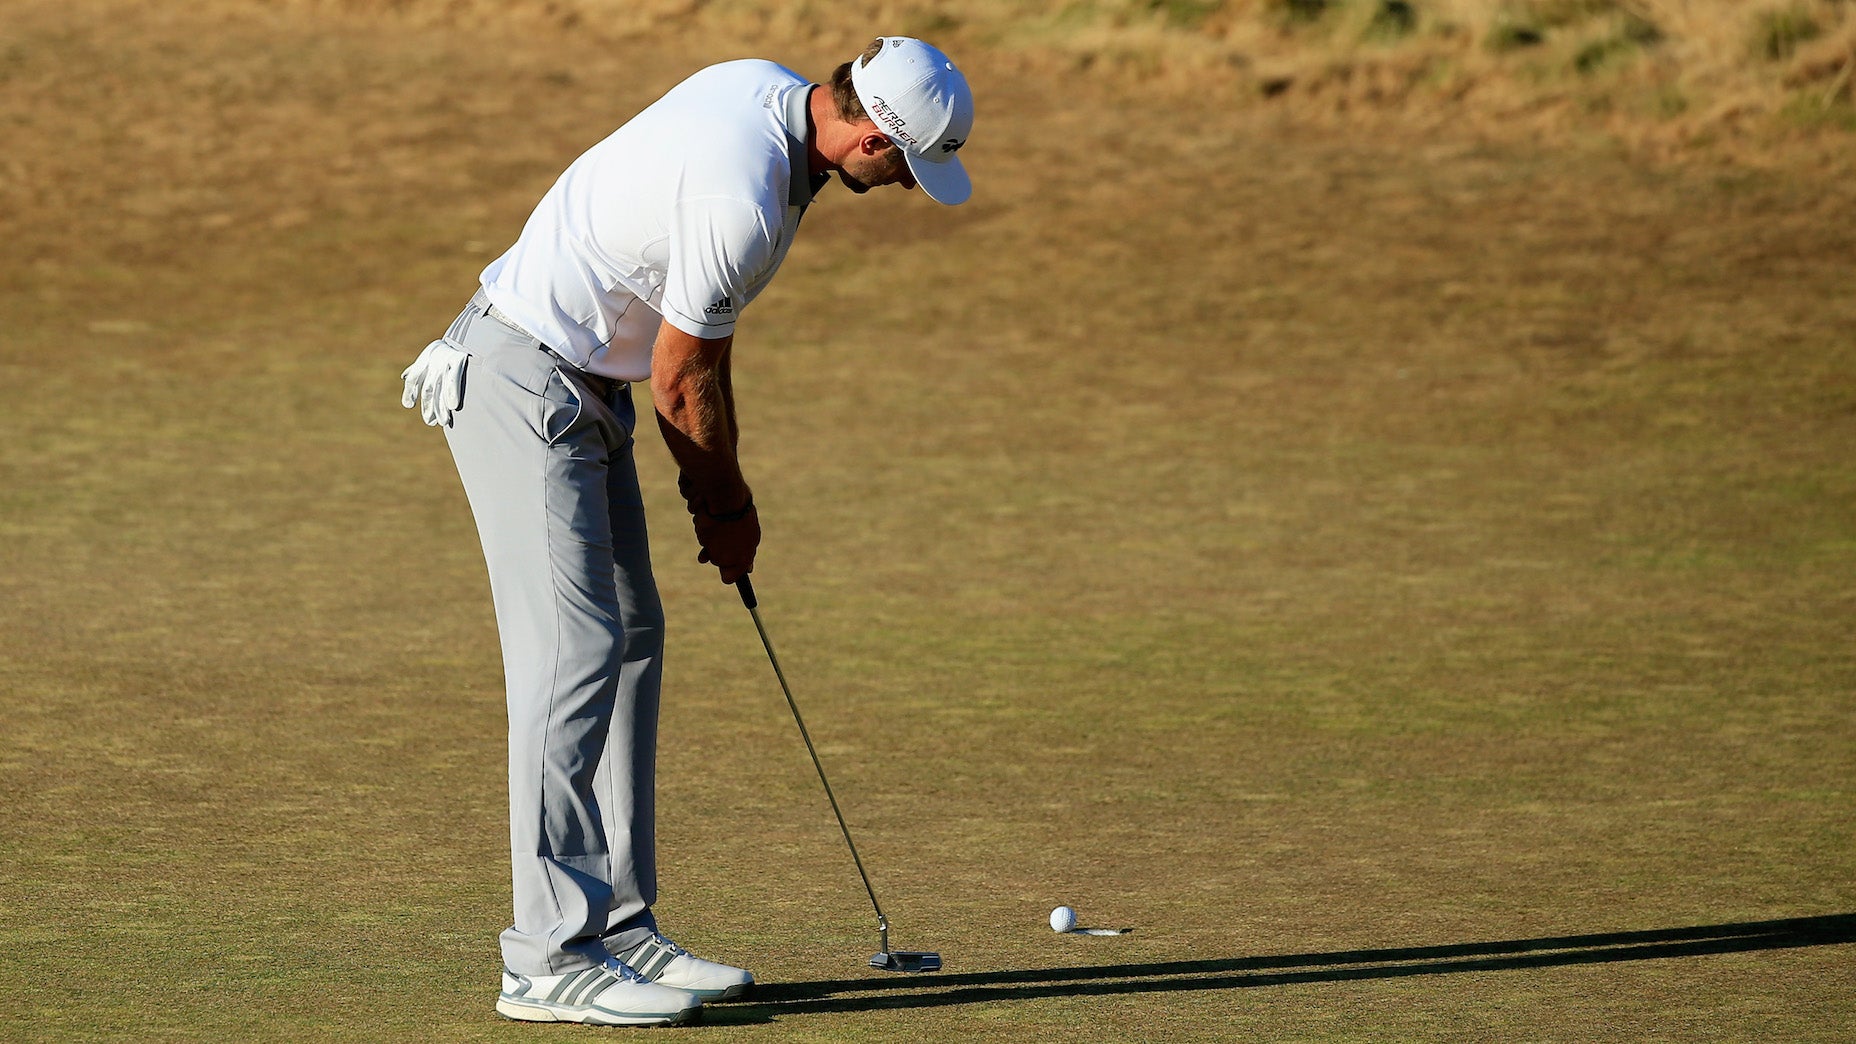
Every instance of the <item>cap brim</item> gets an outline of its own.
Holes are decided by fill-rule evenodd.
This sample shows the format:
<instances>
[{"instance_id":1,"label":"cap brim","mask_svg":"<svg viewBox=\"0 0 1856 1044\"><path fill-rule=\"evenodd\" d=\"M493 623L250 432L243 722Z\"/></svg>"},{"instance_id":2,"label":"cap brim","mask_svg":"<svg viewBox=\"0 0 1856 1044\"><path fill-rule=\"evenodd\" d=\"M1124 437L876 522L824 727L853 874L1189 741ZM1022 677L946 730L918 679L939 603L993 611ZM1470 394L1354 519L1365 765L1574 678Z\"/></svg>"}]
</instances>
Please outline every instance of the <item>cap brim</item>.
<instances>
[{"instance_id":1,"label":"cap brim","mask_svg":"<svg viewBox=\"0 0 1856 1044\"><path fill-rule=\"evenodd\" d=\"M968 200L972 193L972 183L959 158L952 156L942 162L936 162L915 156L904 150L912 176L924 192L932 199L944 205L958 205Z\"/></svg>"}]
</instances>

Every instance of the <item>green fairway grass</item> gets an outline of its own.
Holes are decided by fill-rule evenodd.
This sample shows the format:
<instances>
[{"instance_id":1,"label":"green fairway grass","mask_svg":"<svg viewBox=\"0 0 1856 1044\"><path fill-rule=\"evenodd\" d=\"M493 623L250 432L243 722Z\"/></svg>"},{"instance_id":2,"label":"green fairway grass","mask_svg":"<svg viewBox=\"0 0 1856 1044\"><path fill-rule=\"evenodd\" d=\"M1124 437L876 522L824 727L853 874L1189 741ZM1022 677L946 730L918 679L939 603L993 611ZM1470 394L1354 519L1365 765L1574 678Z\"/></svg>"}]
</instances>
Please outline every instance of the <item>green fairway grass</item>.
<instances>
[{"instance_id":1,"label":"green fairway grass","mask_svg":"<svg viewBox=\"0 0 1856 1044\"><path fill-rule=\"evenodd\" d=\"M804 1041L1856 1041L1856 178L1843 151L1651 158L1583 132L1539 140L1434 124L1316 122L1017 56L1012 35L949 24L979 99L970 205L826 188L782 274L742 323L735 369L746 466L767 534L754 575L764 617L901 948L941 951L945 973L909 978L869 970L876 923L745 610L696 558L667 452L647 425L638 448L670 638L660 764L661 923L693 951L752 967L763 988L678 1036ZM443 438L399 406L399 373L446 325L564 164L690 70L757 53L821 77L883 25L773 20L763 41L662 30L617 43L566 29L356 14L357 5L32 3L0 28L0 322L0 1040L567 1040L609 1031L505 1023L492 1009L509 902L500 664L481 553ZM1044 919L1060 903L1124 937L1055 936Z\"/></svg>"}]
</instances>

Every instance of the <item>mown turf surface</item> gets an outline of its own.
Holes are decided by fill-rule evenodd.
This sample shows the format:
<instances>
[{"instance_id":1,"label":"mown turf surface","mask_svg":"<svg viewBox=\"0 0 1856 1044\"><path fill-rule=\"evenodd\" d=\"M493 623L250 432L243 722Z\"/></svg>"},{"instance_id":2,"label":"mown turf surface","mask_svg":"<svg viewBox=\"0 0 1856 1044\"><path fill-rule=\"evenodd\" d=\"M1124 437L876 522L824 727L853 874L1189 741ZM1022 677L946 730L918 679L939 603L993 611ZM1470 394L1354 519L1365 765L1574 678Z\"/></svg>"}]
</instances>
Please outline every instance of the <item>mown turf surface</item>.
<instances>
[{"instance_id":1,"label":"mown turf surface","mask_svg":"<svg viewBox=\"0 0 1856 1044\"><path fill-rule=\"evenodd\" d=\"M640 435L672 642L661 768L662 922L693 949L751 964L768 987L689 1036L811 1040L1843 1040L1856 1016L1851 623L1856 622L1856 187L1846 171L1637 163L1590 144L1492 145L1464 136L1300 130L1258 109L1144 99L1088 79L1018 76L1010 53L968 61L983 104L970 206L828 190L780 278L743 324L737 370L746 457L768 535L756 576L765 616L902 946L944 952L940 977L878 977L865 899L744 611L695 559L661 443ZM481 556L441 438L398 407L398 371L443 327L549 182L575 153L696 65L753 51L674 35L624 47L323 15L72 5L18 4L3 42L6 235L0 242L0 794L0 1036L22 1039L550 1039L593 1032L504 1024L490 1010L507 899L499 669ZM845 49L826 33L762 50L820 77ZM1042 924L1058 902L1125 938L1056 937Z\"/></svg>"}]
</instances>

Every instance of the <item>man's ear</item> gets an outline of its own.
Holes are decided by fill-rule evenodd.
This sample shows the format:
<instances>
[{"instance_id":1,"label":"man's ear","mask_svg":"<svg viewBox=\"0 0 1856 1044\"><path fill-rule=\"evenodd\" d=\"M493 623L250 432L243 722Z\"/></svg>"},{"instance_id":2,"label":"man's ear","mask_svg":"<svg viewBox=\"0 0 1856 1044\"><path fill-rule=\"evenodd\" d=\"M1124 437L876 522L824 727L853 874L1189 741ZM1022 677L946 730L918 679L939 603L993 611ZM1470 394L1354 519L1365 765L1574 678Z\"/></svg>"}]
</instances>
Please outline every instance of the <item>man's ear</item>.
<instances>
[{"instance_id":1,"label":"man's ear","mask_svg":"<svg viewBox=\"0 0 1856 1044\"><path fill-rule=\"evenodd\" d=\"M892 142L885 136L880 133L872 132L864 134L860 141L860 148L863 155L868 156L875 156L883 153L892 146Z\"/></svg>"}]
</instances>

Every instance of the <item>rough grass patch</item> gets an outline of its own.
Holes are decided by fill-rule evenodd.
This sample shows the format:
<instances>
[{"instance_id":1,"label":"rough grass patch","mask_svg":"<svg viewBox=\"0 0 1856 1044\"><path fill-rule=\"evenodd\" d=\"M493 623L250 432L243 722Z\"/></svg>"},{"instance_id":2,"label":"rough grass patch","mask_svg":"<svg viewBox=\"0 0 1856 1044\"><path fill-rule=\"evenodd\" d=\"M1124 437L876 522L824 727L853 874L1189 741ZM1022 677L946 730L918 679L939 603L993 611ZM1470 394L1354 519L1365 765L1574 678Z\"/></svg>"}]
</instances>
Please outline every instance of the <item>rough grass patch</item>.
<instances>
[{"instance_id":1,"label":"rough grass patch","mask_svg":"<svg viewBox=\"0 0 1856 1044\"><path fill-rule=\"evenodd\" d=\"M1202 27L1208 18L1217 13L1224 7L1223 0L1146 0L1145 5L1148 11L1160 16L1167 25L1176 28L1196 29Z\"/></svg>"},{"instance_id":2,"label":"rough grass patch","mask_svg":"<svg viewBox=\"0 0 1856 1044\"><path fill-rule=\"evenodd\" d=\"M1540 24L1548 28L1557 28L1577 24L1586 20L1619 12L1625 10L1616 0L1519 0L1519 5L1530 11Z\"/></svg>"},{"instance_id":3,"label":"rough grass patch","mask_svg":"<svg viewBox=\"0 0 1856 1044\"><path fill-rule=\"evenodd\" d=\"M1657 118L1665 120L1675 119L1690 110L1691 104L1689 98L1678 88L1672 85L1661 85L1651 95L1652 112Z\"/></svg>"},{"instance_id":4,"label":"rough grass patch","mask_svg":"<svg viewBox=\"0 0 1856 1044\"><path fill-rule=\"evenodd\" d=\"M1780 111L1781 117L1793 125L1808 129L1832 128L1847 132L1856 131L1856 107L1849 103L1846 85L1841 96L1808 92L1796 94L1789 99Z\"/></svg>"},{"instance_id":5,"label":"rough grass patch","mask_svg":"<svg viewBox=\"0 0 1856 1044\"><path fill-rule=\"evenodd\" d=\"M1277 21L1291 26L1311 24L1322 20L1336 4L1329 0L1267 0L1265 9Z\"/></svg>"},{"instance_id":6,"label":"rough grass patch","mask_svg":"<svg viewBox=\"0 0 1856 1044\"><path fill-rule=\"evenodd\" d=\"M1416 30L1419 19L1418 12L1414 5L1406 0L1382 0L1375 7L1365 34L1368 39L1381 40L1396 40L1408 36Z\"/></svg>"},{"instance_id":7,"label":"rough grass patch","mask_svg":"<svg viewBox=\"0 0 1856 1044\"><path fill-rule=\"evenodd\" d=\"M1546 30L1543 24L1523 10L1508 6L1499 10L1492 22L1484 41L1485 48L1496 53L1505 53L1538 46L1545 42Z\"/></svg>"},{"instance_id":8,"label":"rough grass patch","mask_svg":"<svg viewBox=\"0 0 1856 1044\"><path fill-rule=\"evenodd\" d=\"M1621 58L1638 52L1661 41L1662 34L1655 24L1633 12L1623 12L1614 19L1614 24L1606 32L1582 45L1575 51L1572 62L1574 69L1582 75L1590 75Z\"/></svg>"},{"instance_id":9,"label":"rough grass patch","mask_svg":"<svg viewBox=\"0 0 1856 1044\"><path fill-rule=\"evenodd\" d=\"M1783 61L1791 58L1802 44L1817 37L1823 30L1809 8L1802 4L1793 4L1785 7L1765 10L1755 15L1752 43L1753 54L1769 61Z\"/></svg>"}]
</instances>

